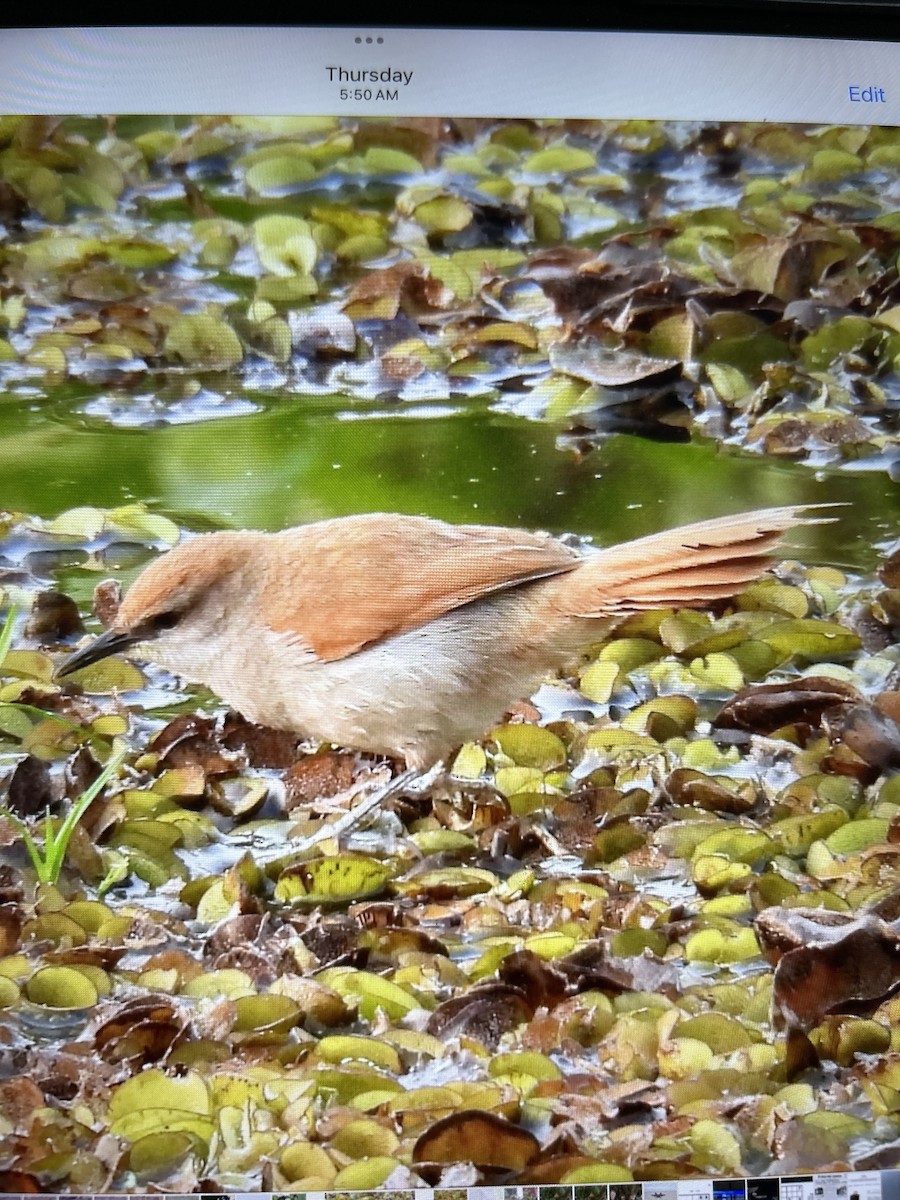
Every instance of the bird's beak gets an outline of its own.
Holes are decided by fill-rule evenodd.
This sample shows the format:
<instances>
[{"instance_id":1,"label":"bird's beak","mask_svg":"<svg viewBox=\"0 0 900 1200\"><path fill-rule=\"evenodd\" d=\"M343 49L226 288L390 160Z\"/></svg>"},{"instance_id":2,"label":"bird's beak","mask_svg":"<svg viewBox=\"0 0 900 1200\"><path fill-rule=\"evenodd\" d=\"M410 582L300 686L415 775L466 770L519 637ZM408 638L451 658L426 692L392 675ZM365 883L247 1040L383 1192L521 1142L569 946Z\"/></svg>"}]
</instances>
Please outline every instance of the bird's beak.
<instances>
[{"instance_id":1,"label":"bird's beak","mask_svg":"<svg viewBox=\"0 0 900 1200\"><path fill-rule=\"evenodd\" d=\"M129 632L110 629L100 635L91 643L74 652L62 665L56 668L54 676L59 679L112 654L125 650L143 639L139 635Z\"/></svg>"}]
</instances>

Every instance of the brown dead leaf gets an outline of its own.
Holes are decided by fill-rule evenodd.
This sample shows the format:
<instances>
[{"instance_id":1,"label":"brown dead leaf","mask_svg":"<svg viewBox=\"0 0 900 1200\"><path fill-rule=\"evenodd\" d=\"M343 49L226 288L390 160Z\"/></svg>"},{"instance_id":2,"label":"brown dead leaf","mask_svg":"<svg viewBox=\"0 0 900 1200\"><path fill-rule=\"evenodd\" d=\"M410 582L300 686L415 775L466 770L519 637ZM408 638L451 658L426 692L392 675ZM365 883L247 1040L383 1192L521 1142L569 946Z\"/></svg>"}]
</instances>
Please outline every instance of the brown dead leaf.
<instances>
[{"instance_id":1,"label":"brown dead leaf","mask_svg":"<svg viewBox=\"0 0 900 1200\"><path fill-rule=\"evenodd\" d=\"M564 1176L569 1172L578 1168L594 1165L594 1160L583 1154L573 1153L563 1154L541 1161L532 1163L518 1178L517 1182L522 1185L526 1184L542 1186L559 1184Z\"/></svg>"},{"instance_id":2,"label":"brown dead leaf","mask_svg":"<svg viewBox=\"0 0 900 1200\"><path fill-rule=\"evenodd\" d=\"M196 958L185 950L173 948L162 951L147 958L143 966L143 970L162 971L168 971L175 970L178 974L179 986L203 973L203 968Z\"/></svg>"},{"instance_id":3,"label":"brown dead leaf","mask_svg":"<svg viewBox=\"0 0 900 1200\"><path fill-rule=\"evenodd\" d=\"M276 977L280 955L274 957L259 946L258 940L266 922L266 918L257 913L246 913L229 918L216 927L206 942L204 949L204 957L212 970L235 969L243 971L251 977L257 985L269 985Z\"/></svg>"},{"instance_id":4,"label":"brown dead leaf","mask_svg":"<svg viewBox=\"0 0 900 1200\"><path fill-rule=\"evenodd\" d=\"M10 1121L14 1129L25 1132L30 1124L30 1119L35 1109L44 1107L46 1102L43 1094L33 1081L24 1077L3 1080L0 1084L0 1109L6 1119Z\"/></svg>"},{"instance_id":5,"label":"brown dead leaf","mask_svg":"<svg viewBox=\"0 0 900 1200\"><path fill-rule=\"evenodd\" d=\"M808 1031L829 1013L852 1013L868 1015L900 987L900 935L889 924L868 912L860 915L817 909L765 908L754 922L765 955L776 964L772 1006L789 1026Z\"/></svg>"},{"instance_id":6,"label":"brown dead leaf","mask_svg":"<svg viewBox=\"0 0 900 1200\"><path fill-rule=\"evenodd\" d=\"M1 903L0 908L0 957L12 954L18 949L23 921L21 909L17 903Z\"/></svg>"},{"instance_id":7,"label":"brown dead leaf","mask_svg":"<svg viewBox=\"0 0 900 1200\"><path fill-rule=\"evenodd\" d=\"M157 734L151 744L153 751L158 754L160 767L164 769L183 768L195 768L212 777L234 775L244 764L240 756L224 748L216 719L196 713L185 713L176 717Z\"/></svg>"},{"instance_id":8,"label":"brown dead leaf","mask_svg":"<svg viewBox=\"0 0 900 1200\"><path fill-rule=\"evenodd\" d=\"M459 1037L467 1037L480 1042L490 1049L495 1049L504 1034L529 1020L534 1011L520 990L504 984L487 984L446 1000L433 1011L427 1025L427 1032L444 1041Z\"/></svg>"},{"instance_id":9,"label":"brown dead leaf","mask_svg":"<svg viewBox=\"0 0 900 1200\"><path fill-rule=\"evenodd\" d=\"M113 624L121 602L122 590L120 582L115 579L107 579L96 585L93 594L92 612L106 630Z\"/></svg>"},{"instance_id":10,"label":"brown dead leaf","mask_svg":"<svg viewBox=\"0 0 900 1200\"><path fill-rule=\"evenodd\" d=\"M721 709L713 723L716 728L741 729L757 733L770 733L785 726L800 723L813 727L819 727L824 713L834 708L859 702L862 697L856 688L846 682L825 676L808 676L781 683L749 686L741 689Z\"/></svg>"},{"instance_id":11,"label":"brown dead leaf","mask_svg":"<svg viewBox=\"0 0 900 1200\"><path fill-rule=\"evenodd\" d=\"M26 199L12 184L3 180L0 184L0 221L14 230L19 230L21 226L21 220L28 212L29 207Z\"/></svg>"},{"instance_id":12,"label":"brown dead leaf","mask_svg":"<svg viewBox=\"0 0 900 1200\"><path fill-rule=\"evenodd\" d=\"M551 1010L571 992L566 975L530 950L521 950L508 955L500 965L498 973L501 982L516 989L524 996L533 1011L543 1007Z\"/></svg>"},{"instance_id":13,"label":"brown dead leaf","mask_svg":"<svg viewBox=\"0 0 900 1200\"><path fill-rule=\"evenodd\" d=\"M732 257L731 266L736 282L763 293L770 293L785 302L807 296L817 285L828 268L848 257L848 248L826 240L825 234L817 236L806 236L793 240L762 235L752 239Z\"/></svg>"},{"instance_id":14,"label":"brown dead leaf","mask_svg":"<svg viewBox=\"0 0 900 1200\"><path fill-rule=\"evenodd\" d=\"M352 754L327 751L301 758L290 766L285 775L285 806L288 813L297 808L308 806L323 798L332 797L348 789L352 785L356 758Z\"/></svg>"},{"instance_id":15,"label":"brown dead leaf","mask_svg":"<svg viewBox=\"0 0 900 1200\"><path fill-rule=\"evenodd\" d=\"M859 704L850 709L845 715L841 727L840 735L843 743L868 765L882 769L900 765L900 727L892 717L870 704ZM888 707L892 706L892 702L887 702Z\"/></svg>"},{"instance_id":16,"label":"brown dead leaf","mask_svg":"<svg viewBox=\"0 0 900 1200\"><path fill-rule=\"evenodd\" d=\"M91 786L102 772L102 767L93 756L88 748L83 746L67 760L65 769L66 783L66 795L73 799L80 795ZM86 825L93 833L97 833L96 826L86 820Z\"/></svg>"},{"instance_id":17,"label":"brown dead leaf","mask_svg":"<svg viewBox=\"0 0 900 1200\"><path fill-rule=\"evenodd\" d=\"M369 949L360 945L360 928L359 923L342 917L309 927L301 935L301 939L308 951L314 955L320 969L331 966L344 966L348 965L359 967L365 965L369 955Z\"/></svg>"},{"instance_id":18,"label":"brown dead leaf","mask_svg":"<svg viewBox=\"0 0 900 1200\"><path fill-rule=\"evenodd\" d=\"M344 312L353 319L373 319L390 320L396 317L402 307L413 312L446 309L454 300L453 292L437 279L430 276L422 263L404 261L387 268L370 271L352 289L343 307Z\"/></svg>"},{"instance_id":19,"label":"brown dead leaf","mask_svg":"<svg viewBox=\"0 0 900 1200\"><path fill-rule=\"evenodd\" d=\"M246 721L240 714L232 711L226 714L222 726L222 744L229 751L245 755L249 765L258 769L284 770L290 767L298 756L298 739L296 735L282 730L276 730Z\"/></svg>"},{"instance_id":20,"label":"brown dead leaf","mask_svg":"<svg viewBox=\"0 0 900 1200\"><path fill-rule=\"evenodd\" d=\"M206 940L204 947L204 958L214 958L238 946L246 946L254 942L258 937L266 920L264 916L254 913L249 913L228 918L215 927Z\"/></svg>"},{"instance_id":21,"label":"brown dead leaf","mask_svg":"<svg viewBox=\"0 0 900 1200\"><path fill-rule=\"evenodd\" d=\"M675 804L693 806L709 811L739 815L747 812L754 807L758 799L756 786L750 781L738 790L731 790L708 775L690 768L676 768L665 780L665 790Z\"/></svg>"},{"instance_id":22,"label":"brown dead leaf","mask_svg":"<svg viewBox=\"0 0 900 1200\"><path fill-rule=\"evenodd\" d=\"M19 1170L2 1170L0 1174L0 1192L7 1193L19 1193L23 1194L42 1193L44 1189L37 1177L27 1172Z\"/></svg>"},{"instance_id":23,"label":"brown dead leaf","mask_svg":"<svg viewBox=\"0 0 900 1200\"><path fill-rule=\"evenodd\" d=\"M361 122L354 133L354 149L360 153L373 146L384 147L402 151L416 158L426 166L433 166L436 160L436 152L440 130L435 119L430 122L407 120L387 123L379 122L369 124ZM311 214L316 215L314 207Z\"/></svg>"},{"instance_id":24,"label":"brown dead leaf","mask_svg":"<svg viewBox=\"0 0 900 1200\"><path fill-rule=\"evenodd\" d=\"M108 1064L94 1053L89 1041L71 1042L64 1047L35 1046L30 1049L25 1060L22 1073L33 1080L48 1098L67 1103L77 1098L108 1097L108 1089L112 1081L121 1079L121 1066Z\"/></svg>"},{"instance_id":25,"label":"brown dead leaf","mask_svg":"<svg viewBox=\"0 0 900 1200\"><path fill-rule=\"evenodd\" d=\"M250 977L259 988L267 986L276 980L278 963L273 963L262 950L247 946L237 946L215 958L210 965L213 970L233 969L242 971Z\"/></svg>"},{"instance_id":26,"label":"brown dead leaf","mask_svg":"<svg viewBox=\"0 0 900 1200\"><path fill-rule=\"evenodd\" d=\"M70 597L60 592L48 590L37 593L33 599L31 611L25 629L25 635L41 642L52 642L73 634L83 632L83 626L77 605Z\"/></svg>"},{"instance_id":27,"label":"brown dead leaf","mask_svg":"<svg viewBox=\"0 0 900 1200\"><path fill-rule=\"evenodd\" d=\"M387 926L365 933L364 938L371 948L372 957L396 961L400 955L410 953L448 956L448 950L446 945L423 930L410 927Z\"/></svg>"},{"instance_id":28,"label":"brown dead leaf","mask_svg":"<svg viewBox=\"0 0 900 1200\"><path fill-rule=\"evenodd\" d=\"M476 1111L461 1111L438 1121L419 1137L413 1149L413 1162L453 1163L471 1162L480 1167L492 1167L515 1171L520 1171L536 1158L540 1150L540 1144L533 1134L494 1114Z\"/></svg>"},{"instance_id":29,"label":"brown dead leaf","mask_svg":"<svg viewBox=\"0 0 900 1200\"><path fill-rule=\"evenodd\" d=\"M24 896L21 873L8 864L0 863L0 903L20 903Z\"/></svg>"},{"instance_id":30,"label":"brown dead leaf","mask_svg":"<svg viewBox=\"0 0 900 1200\"><path fill-rule=\"evenodd\" d=\"M874 435L861 419L848 414L836 416L825 421L816 421L803 415L768 417L758 422L747 435L747 442L772 456L788 458L806 458L814 448L831 453L845 445L855 450L870 443Z\"/></svg>"},{"instance_id":31,"label":"brown dead leaf","mask_svg":"<svg viewBox=\"0 0 900 1200\"><path fill-rule=\"evenodd\" d=\"M649 955L621 959L609 956L602 941L588 942L568 956L555 960L554 966L568 981L569 993L579 993L597 988L616 993L631 991L661 992L673 998L678 994L678 974L674 964L663 962Z\"/></svg>"},{"instance_id":32,"label":"brown dead leaf","mask_svg":"<svg viewBox=\"0 0 900 1200\"><path fill-rule=\"evenodd\" d=\"M888 555L881 564L878 570L878 575L888 588L895 589L900 588L900 547Z\"/></svg>"},{"instance_id":33,"label":"brown dead leaf","mask_svg":"<svg viewBox=\"0 0 900 1200\"><path fill-rule=\"evenodd\" d=\"M184 1038L189 1019L173 1002L155 997L148 997L124 1002L97 1028L94 1037L94 1049L107 1063L127 1064L130 1069L139 1070L162 1059Z\"/></svg>"},{"instance_id":34,"label":"brown dead leaf","mask_svg":"<svg viewBox=\"0 0 900 1200\"><path fill-rule=\"evenodd\" d=\"M900 1138L882 1145L864 1154L855 1157L852 1165L855 1170L895 1170L897 1164L900 1160Z\"/></svg>"},{"instance_id":35,"label":"brown dead leaf","mask_svg":"<svg viewBox=\"0 0 900 1200\"><path fill-rule=\"evenodd\" d=\"M532 257L528 266L528 277L536 281L553 303L562 319L576 328L599 313L614 308L621 309L640 288L659 280L661 268L659 264L615 263L606 252L598 255L589 250L565 246L542 251Z\"/></svg>"},{"instance_id":36,"label":"brown dead leaf","mask_svg":"<svg viewBox=\"0 0 900 1200\"><path fill-rule=\"evenodd\" d=\"M86 696L66 691L52 692L38 685L23 688L17 698L19 703L33 705L48 712L54 712L64 716L76 723L87 726L101 714L102 710ZM65 685L74 688L74 684Z\"/></svg>"},{"instance_id":37,"label":"brown dead leaf","mask_svg":"<svg viewBox=\"0 0 900 1200\"><path fill-rule=\"evenodd\" d=\"M42 814L46 811L55 809L59 796L51 775L49 765L44 761L30 755L18 763L11 777L8 791L7 804L10 810L19 817L28 817Z\"/></svg>"},{"instance_id":38,"label":"brown dead leaf","mask_svg":"<svg viewBox=\"0 0 900 1200\"><path fill-rule=\"evenodd\" d=\"M78 946L66 946L47 952L44 957L46 962L77 966L99 967L107 972L113 969L127 953L125 946L111 946L95 943Z\"/></svg>"}]
</instances>

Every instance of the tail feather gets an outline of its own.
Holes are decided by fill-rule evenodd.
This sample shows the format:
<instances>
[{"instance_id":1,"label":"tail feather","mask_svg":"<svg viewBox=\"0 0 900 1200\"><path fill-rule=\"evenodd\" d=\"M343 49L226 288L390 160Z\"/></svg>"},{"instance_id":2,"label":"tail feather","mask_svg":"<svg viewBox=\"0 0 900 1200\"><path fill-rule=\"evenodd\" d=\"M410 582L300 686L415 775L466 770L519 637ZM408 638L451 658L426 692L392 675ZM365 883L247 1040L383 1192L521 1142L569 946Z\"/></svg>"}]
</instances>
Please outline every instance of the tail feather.
<instances>
[{"instance_id":1,"label":"tail feather","mask_svg":"<svg viewBox=\"0 0 900 1200\"><path fill-rule=\"evenodd\" d=\"M830 521L835 518L808 516L809 509L829 506L792 506L759 510L701 522L651 535L601 552L587 559L577 570L557 580L556 606L573 616L596 618L661 607L693 607L733 596L741 587L756 580L771 563L770 554L780 545L782 534L793 527Z\"/></svg>"},{"instance_id":2,"label":"tail feather","mask_svg":"<svg viewBox=\"0 0 900 1200\"><path fill-rule=\"evenodd\" d=\"M666 607L690 607L731 597L743 587L759 578L772 563L769 558L745 558L738 563L721 565L713 571L686 570L660 579L654 578L640 582L616 603L616 610L636 611ZM639 583L647 584L646 588L640 588Z\"/></svg>"}]
</instances>

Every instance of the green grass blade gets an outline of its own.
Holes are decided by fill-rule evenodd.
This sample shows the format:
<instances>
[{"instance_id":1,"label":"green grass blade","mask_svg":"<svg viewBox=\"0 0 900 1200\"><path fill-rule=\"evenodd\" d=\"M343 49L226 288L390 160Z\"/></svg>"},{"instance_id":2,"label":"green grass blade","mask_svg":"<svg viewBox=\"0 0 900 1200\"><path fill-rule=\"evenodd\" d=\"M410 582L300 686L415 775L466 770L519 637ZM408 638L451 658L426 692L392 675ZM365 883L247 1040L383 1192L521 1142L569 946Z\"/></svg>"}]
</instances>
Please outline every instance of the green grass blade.
<instances>
[{"instance_id":1,"label":"green grass blade","mask_svg":"<svg viewBox=\"0 0 900 1200\"><path fill-rule=\"evenodd\" d=\"M0 635L0 665L4 661L11 645L13 634L15 620L18 614L17 606L11 605L4 622Z\"/></svg>"},{"instance_id":2,"label":"green grass blade","mask_svg":"<svg viewBox=\"0 0 900 1200\"><path fill-rule=\"evenodd\" d=\"M48 812L44 825L44 845L43 854L49 879L43 882L50 882L55 884L58 880L65 852L65 843L60 847L57 838L56 821Z\"/></svg>"},{"instance_id":3,"label":"green grass blade","mask_svg":"<svg viewBox=\"0 0 900 1200\"><path fill-rule=\"evenodd\" d=\"M52 845L47 853L48 861L52 860L52 866L55 873L52 882L57 882L70 839L78 822L96 797L124 760L127 753L127 747L121 746L112 755L100 775L82 794L73 805L55 836Z\"/></svg>"}]
</instances>

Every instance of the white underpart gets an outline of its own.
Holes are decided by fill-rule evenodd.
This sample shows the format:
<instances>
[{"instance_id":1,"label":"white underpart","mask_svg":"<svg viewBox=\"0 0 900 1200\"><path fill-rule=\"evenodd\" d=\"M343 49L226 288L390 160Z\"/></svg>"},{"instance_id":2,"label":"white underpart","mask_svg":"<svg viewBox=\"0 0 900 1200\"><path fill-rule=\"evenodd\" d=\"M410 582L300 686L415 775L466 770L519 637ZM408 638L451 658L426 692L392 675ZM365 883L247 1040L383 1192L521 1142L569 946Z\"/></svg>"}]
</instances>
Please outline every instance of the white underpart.
<instances>
[{"instance_id":1,"label":"white underpart","mask_svg":"<svg viewBox=\"0 0 900 1200\"><path fill-rule=\"evenodd\" d=\"M321 662L302 644L273 633L250 634L243 623L206 608L184 620L180 626L141 648L151 659L189 680L203 683L250 720L346 746L404 757L409 767L427 767L463 743L490 730L516 700L527 698L566 656L566 650L548 643L545 634L526 645L522 630L533 629L524 588L514 592L495 595L453 611L421 627L383 641L340 660Z\"/></svg>"}]
</instances>

